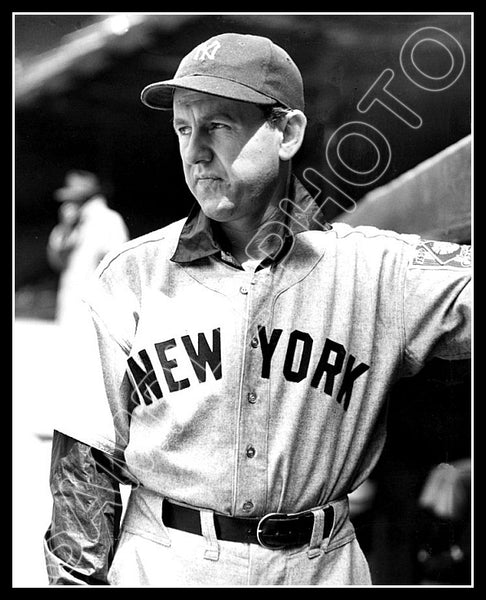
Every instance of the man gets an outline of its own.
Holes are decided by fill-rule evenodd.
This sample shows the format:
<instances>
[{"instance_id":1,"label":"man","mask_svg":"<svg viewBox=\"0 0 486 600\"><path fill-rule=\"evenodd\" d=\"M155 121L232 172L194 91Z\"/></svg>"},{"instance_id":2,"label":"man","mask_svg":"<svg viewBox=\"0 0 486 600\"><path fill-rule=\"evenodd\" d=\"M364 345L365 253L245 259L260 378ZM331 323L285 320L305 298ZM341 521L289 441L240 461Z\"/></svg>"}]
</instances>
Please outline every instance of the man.
<instances>
[{"instance_id":1,"label":"man","mask_svg":"<svg viewBox=\"0 0 486 600\"><path fill-rule=\"evenodd\" d=\"M469 248L454 245L445 262L438 246L409 235L325 223L309 194L292 174L291 162L302 143L306 125L301 74L287 53L266 38L223 33L200 45L183 59L174 79L146 86L141 101L152 109L171 110L187 185L197 201L188 218L137 239L104 260L86 296L86 308L96 332L106 396L100 395L96 414L89 413L91 428L73 414L54 438L51 483L54 499L53 519L44 544L52 584L105 583L123 586L370 585L369 568L349 519L348 494L365 481L378 460L385 438L386 391L397 378L417 372L428 358L436 356L452 359L469 355ZM120 532L119 482L133 485ZM100 428L96 418L109 408L112 427Z\"/></svg>"},{"instance_id":2,"label":"man","mask_svg":"<svg viewBox=\"0 0 486 600\"><path fill-rule=\"evenodd\" d=\"M55 200L60 203L59 212L59 222L53 229L49 237L47 247L47 255L50 265L60 273L59 289L57 297L56 317L61 325L71 324L76 321L78 313L78 305L83 294L84 287L106 253L129 239L128 230L121 215L109 207L100 182L96 175L88 171L78 169L67 172L65 179L65 185L55 192Z\"/></svg>"}]
</instances>

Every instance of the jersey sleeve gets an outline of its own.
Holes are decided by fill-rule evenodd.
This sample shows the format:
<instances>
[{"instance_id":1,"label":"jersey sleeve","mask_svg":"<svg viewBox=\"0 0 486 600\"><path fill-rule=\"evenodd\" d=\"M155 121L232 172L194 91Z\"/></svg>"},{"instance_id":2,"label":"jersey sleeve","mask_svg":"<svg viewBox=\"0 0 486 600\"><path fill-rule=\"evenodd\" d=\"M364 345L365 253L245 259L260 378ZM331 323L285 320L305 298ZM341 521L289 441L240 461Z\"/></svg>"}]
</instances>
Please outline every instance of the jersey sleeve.
<instances>
[{"instance_id":1,"label":"jersey sleeve","mask_svg":"<svg viewBox=\"0 0 486 600\"><path fill-rule=\"evenodd\" d=\"M132 387L127 374L127 357L130 351L132 335L135 327L134 310L130 304L131 296L122 283L118 288L114 282L97 274L91 282L80 304L77 321L62 332L65 341L63 355L64 364L60 366L66 391L63 395L62 405L56 410L55 429L81 442L111 455L122 454L127 444L132 397Z\"/></svg>"},{"instance_id":2,"label":"jersey sleeve","mask_svg":"<svg viewBox=\"0 0 486 600\"><path fill-rule=\"evenodd\" d=\"M427 360L434 358L449 360L468 359L471 353L471 246L446 242L420 240L411 252L406 269L403 302L403 330L405 350L405 375L413 375L421 369Z\"/></svg>"}]
</instances>

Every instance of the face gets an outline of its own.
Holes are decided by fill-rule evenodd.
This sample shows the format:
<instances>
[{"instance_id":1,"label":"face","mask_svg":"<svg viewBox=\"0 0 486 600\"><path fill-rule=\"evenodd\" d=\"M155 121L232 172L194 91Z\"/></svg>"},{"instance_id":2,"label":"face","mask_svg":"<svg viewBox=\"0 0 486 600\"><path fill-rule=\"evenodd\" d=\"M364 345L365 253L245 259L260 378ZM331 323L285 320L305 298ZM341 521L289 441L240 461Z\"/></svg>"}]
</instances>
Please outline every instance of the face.
<instances>
[{"instance_id":1,"label":"face","mask_svg":"<svg viewBox=\"0 0 486 600\"><path fill-rule=\"evenodd\" d=\"M80 203L68 201L62 203L59 209L61 219L65 224L69 225L73 225L76 221L78 219L81 208Z\"/></svg>"},{"instance_id":2,"label":"face","mask_svg":"<svg viewBox=\"0 0 486 600\"><path fill-rule=\"evenodd\" d=\"M176 89L174 96L174 126L178 139L186 183L205 214L210 218L222 223L260 219L272 203L277 191L280 169L279 149L282 135L278 128L272 128L265 121L261 109L255 105L191 91Z\"/></svg>"}]
</instances>

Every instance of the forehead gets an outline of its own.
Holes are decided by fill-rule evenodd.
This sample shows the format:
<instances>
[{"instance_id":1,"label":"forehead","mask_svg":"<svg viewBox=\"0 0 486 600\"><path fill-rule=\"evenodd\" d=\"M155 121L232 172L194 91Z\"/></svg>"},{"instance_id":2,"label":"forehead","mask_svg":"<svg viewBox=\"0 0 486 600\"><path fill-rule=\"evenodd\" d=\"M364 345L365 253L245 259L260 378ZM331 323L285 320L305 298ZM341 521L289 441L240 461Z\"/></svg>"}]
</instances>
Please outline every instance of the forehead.
<instances>
[{"instance_id":1,"label":"forehead","mask_svg":"<svg viewBox=\"0 0 486 600\"><path fill-rule=\"evenodd\" d=\"M257 105L252 104L236 100L233 100L195 91L176 88L174 93L173 102L174 115L182 115L187 112L196 112L203 115L214 114L224 114L239 120L247 118L261 117L261 112Z\"/></svg>"}]
</instances>

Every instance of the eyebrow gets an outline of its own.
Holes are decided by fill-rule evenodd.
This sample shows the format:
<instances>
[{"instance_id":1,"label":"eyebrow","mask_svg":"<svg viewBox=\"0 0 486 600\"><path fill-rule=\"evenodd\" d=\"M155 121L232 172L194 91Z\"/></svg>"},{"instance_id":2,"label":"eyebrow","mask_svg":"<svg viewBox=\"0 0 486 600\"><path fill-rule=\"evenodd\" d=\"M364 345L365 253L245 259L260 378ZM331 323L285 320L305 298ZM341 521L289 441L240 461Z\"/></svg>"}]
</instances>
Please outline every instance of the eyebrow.
<instances>
[{"instance_id":1,"label":"eyebrow","mask_svg":"<svg viewBox=\"0 0 486 600\"><path fill-rule=\"evenodd\" d=\"M234 123L238 121L235 117L228 113L223 111L217 111L213 113L209 113L201 118L205 122L221 119L228 120ZM172 119L173 126L176 127L180 125L186 124L187 121L182 117L176 117Z\"/></svg>"}]
</instances>

